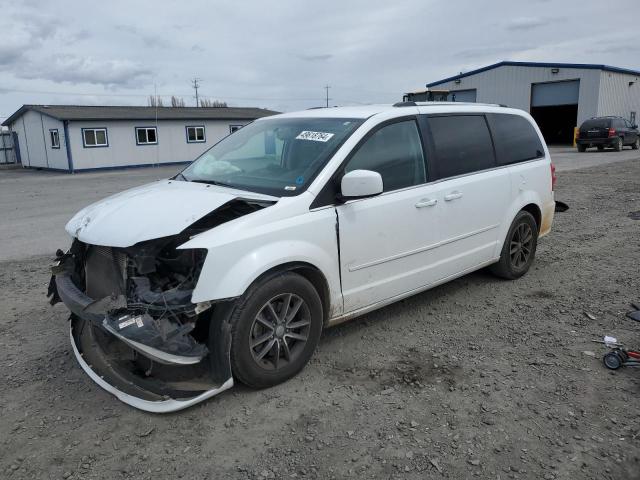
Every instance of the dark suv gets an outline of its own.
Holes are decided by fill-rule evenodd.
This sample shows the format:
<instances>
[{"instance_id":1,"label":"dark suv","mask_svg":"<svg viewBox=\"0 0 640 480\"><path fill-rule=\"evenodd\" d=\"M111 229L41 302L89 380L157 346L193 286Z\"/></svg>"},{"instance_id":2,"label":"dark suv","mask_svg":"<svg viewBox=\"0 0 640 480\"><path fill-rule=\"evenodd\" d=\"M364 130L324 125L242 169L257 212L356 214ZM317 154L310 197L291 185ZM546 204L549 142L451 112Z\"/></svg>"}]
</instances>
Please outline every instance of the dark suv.
<instances>
[{"instance_id":1,"label":"dark suv","mask_svg":"<svg viewBox=\"0 0 640 480\"><path fill-rule=\"evenodd\" d=\"M576 140L577 148L579 152L584 152L587 148L596 146L598 150L602 150L607 146L612 147L617 151L621 151L624 145L628 145L635 149L640 148L640 137L637 125L633 125L627 120L621 117L609 116L604 117L598 117L587 120L580 126L578 138Z\"/></svg>"}]
</instances>

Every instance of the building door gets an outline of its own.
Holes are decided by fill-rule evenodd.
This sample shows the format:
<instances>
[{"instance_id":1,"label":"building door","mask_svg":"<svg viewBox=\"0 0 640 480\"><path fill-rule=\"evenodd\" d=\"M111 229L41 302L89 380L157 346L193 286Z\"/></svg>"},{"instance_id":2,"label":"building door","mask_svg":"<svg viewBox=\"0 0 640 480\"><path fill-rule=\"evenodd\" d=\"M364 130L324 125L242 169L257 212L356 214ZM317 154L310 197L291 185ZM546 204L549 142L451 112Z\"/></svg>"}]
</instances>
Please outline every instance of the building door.
<instances>
[{"instance_id":1,"label":"building door","mask_svg":"<svg viewBox=\"0 0 640 480\"><path fill-rule=\"evenodd\" d=\"M547 144L572 144L574 128L577 124L577 118L579 91L579 80L569 80L556 82L534 83L531 87L531 104L530 113L538 124Z\"/></svg>"}]
</instances>

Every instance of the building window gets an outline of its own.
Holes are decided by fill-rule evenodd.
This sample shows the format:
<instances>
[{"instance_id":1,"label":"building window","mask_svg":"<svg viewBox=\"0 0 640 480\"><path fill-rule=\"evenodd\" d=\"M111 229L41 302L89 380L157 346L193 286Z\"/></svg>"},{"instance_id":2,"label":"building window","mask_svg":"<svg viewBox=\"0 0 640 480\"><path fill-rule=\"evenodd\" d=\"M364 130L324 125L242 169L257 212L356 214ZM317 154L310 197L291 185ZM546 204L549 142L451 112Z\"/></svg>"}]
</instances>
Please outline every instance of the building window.
<instances>
[{"instance_id":1,"label":"building window","mask_svg":"<svg viewBox=\"0 0 640 480\"><path fill-rule=\"evenodd\" d=\"M205 132L205 126L186 126L187 143L200 143L206 141Z\"/></svg>"},{"instance_id":2,"label":"building window","mask_svg":"<svg viewBox=\"0 0 640 480\"><path fill-rule=\"evenodd\" d=\"M245 125L230 125L229 127L230 133L233 133L238 130L242 128Z\"/></svg>"},{"instance_id":3,"label":"building window","mask_svg":"<svg viewBox=\"0 0 640 480\"><path fill-rule=\"evenodd\" d=\"M108 145L107 128L82 128L83 140L83 145L85 148L102 147L107 147Z\"/></svg>"},{"instance_id":4,"label":"building window","mask_svg":"<svg viewBox=\"0 0 640 480\"><path fill-rule=\"evenodd\" d=\"M136 139L136 145L154 145L158 143L157 138L157 131L156 127L135 127Z\"/></svg>"},{"instance_id":5,"label":"building window","mask_svg":"<svg viewBox=\"0 0 640 480\"><path fill-rule=\"evenodd\" d=\"M51 129L49 130L50 134L51 148L54 149L59 149L60 147L59 138L59 134L58 129Z\"/></svg>"}]
</instances>

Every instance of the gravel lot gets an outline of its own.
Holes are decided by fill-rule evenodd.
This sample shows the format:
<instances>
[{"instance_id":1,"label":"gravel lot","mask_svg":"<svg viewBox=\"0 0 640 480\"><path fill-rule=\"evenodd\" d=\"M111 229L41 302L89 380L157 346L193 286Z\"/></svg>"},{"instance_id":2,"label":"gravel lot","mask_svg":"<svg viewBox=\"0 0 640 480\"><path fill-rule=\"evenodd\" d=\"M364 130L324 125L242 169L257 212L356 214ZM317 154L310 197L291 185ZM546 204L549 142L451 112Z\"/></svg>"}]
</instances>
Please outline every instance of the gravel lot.
<instances>
[{"instance_id":1,"label":"gravel lot","mask_svg":"<svg viewBox=\"0 0 640 480\"><path fill-rule=\"evenodd\" d=\"M630 301L640 301L640 222L627 216L640 208L640 158L635 151L623 153L629 160L583 169L571 169L575 154L567 152L564 169L560 153L557 198L570 204L571 210L557 215L552 233L540 242L536 263L528 275L515 282L500 281L483 272L475 273L325 332L316 355L301 374L285 384L258 392L240 386L190 410L162 416L143 413L124 405L92 383L75 362L69 343L67 313L63 306L49 307L45 298L50 257L43 248L53 251L64 237L59 231L73 210L109 192L149 180L150 171L69 176L52 175L50 186L36 180L45 173L0 172L2 256L0 260L0 348L4 373L0 377L0 477L12 479L53 478L233 479L304 478L349 478L640 479L640 370L607 371L599 360L605 348L591 341L608 334L640 347L640 326L623 317Z\"/></svg>"}]
</instances>

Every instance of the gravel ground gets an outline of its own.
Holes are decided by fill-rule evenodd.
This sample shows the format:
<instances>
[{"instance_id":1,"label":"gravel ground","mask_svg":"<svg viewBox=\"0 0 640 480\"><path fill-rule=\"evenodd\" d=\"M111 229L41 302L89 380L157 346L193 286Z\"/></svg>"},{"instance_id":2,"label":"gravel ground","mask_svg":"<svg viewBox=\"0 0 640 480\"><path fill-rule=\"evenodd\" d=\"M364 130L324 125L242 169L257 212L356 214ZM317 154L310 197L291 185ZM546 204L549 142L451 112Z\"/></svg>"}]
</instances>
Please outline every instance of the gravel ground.
<instances>
[{"instance_id":1,"label":"gravel ground","mask_svg":"<svg viewBox=\"0 0 640 480\"><path fill-rule=\"evenodd\" d=\"M77 365L69 346L67 316L64 306L48 307L45 298L48 256L0 261L0 348L4 373L0 377L0 477L11 479L54 478L230 479L313 478L357 478L640 479L640 370L607 371L599 360L605 348L591 341L608 334L640 347L640 326L623 317L630 301L640 301L639 250L639 222L628 217L629 212L640 211L640 161L636 160L562 173L556 195L571 206L570 211L557 215L552 234L540 242L536 263L528 275L515 282L500 281L483 272L472 274L325 332L316 355L301 375L278 387L257 391L240 387L186 411L162 416L143 413L126 406L93 384Z\"/></svg>"}]
</instances>

